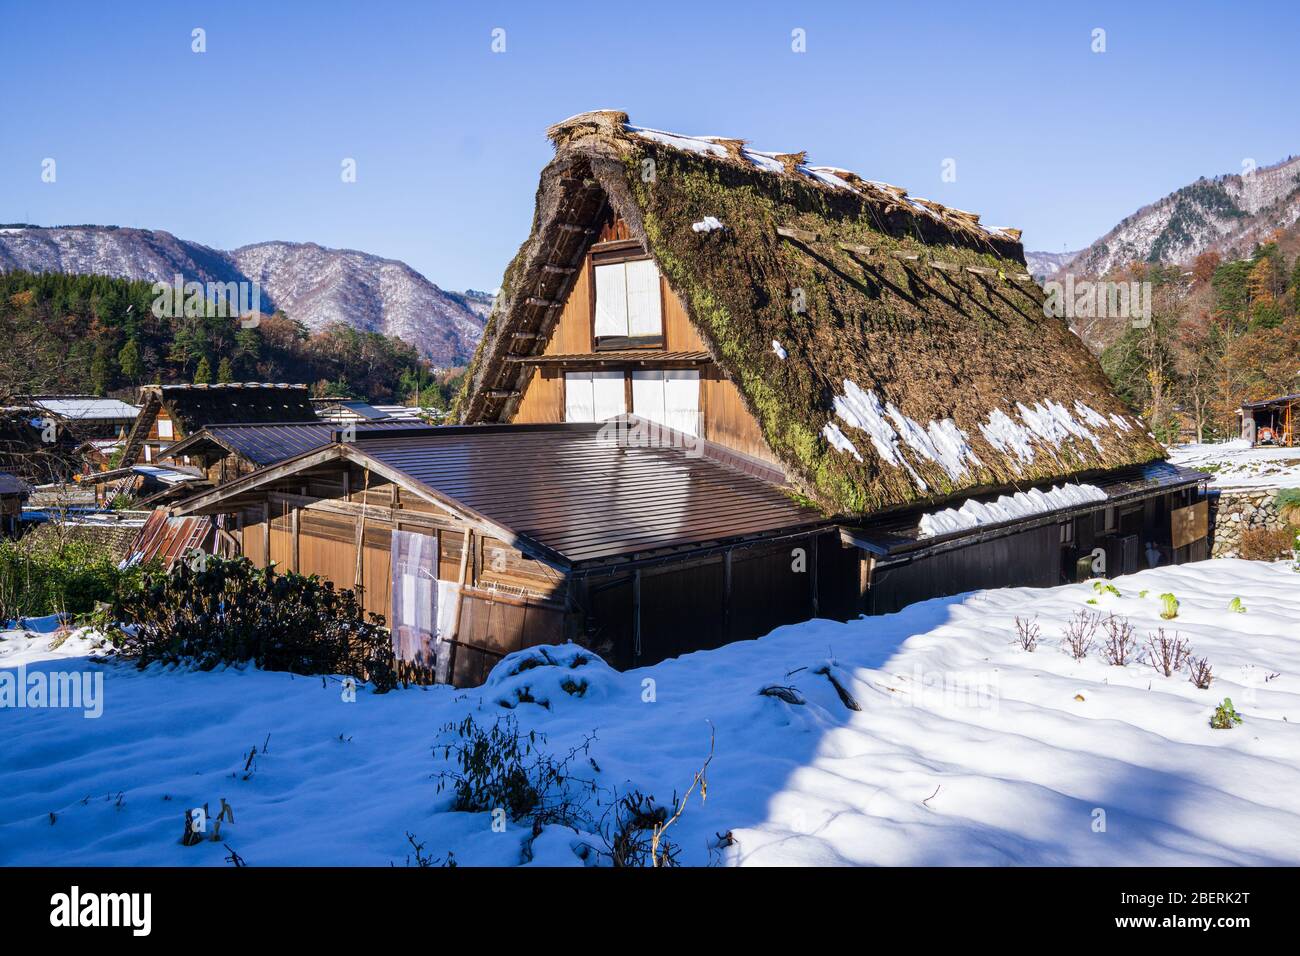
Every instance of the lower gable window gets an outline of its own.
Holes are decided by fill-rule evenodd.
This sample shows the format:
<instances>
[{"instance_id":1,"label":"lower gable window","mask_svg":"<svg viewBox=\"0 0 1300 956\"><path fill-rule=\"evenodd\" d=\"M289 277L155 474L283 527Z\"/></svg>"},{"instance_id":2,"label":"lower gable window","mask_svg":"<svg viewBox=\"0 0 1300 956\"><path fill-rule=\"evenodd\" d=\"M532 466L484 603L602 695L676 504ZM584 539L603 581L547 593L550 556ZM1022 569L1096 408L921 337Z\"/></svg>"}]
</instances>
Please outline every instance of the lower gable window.
<instances>
[{"instance_id":1,"label":"lower gable window","mask_svg":"<svg viewBox=\"0 0 1300 956\"><path fill-rule=\"evenodd\" d=\"M700 408L699 404L700 378L698 370L662 370L632 372L632 414L650 420L694 437L700 434Z\"/></svg>"},{"instance_id":2,"label":"lower gable window","mask_svg":"<svg viewBox=\"0 0 1300 956\"><path fill-rule=\"evenodd\" d=\"M625 397L625 376L623 371L578 371L565 373L565 422L597 422L621 415L627 411Z\"/></svg>"}]
</instances>

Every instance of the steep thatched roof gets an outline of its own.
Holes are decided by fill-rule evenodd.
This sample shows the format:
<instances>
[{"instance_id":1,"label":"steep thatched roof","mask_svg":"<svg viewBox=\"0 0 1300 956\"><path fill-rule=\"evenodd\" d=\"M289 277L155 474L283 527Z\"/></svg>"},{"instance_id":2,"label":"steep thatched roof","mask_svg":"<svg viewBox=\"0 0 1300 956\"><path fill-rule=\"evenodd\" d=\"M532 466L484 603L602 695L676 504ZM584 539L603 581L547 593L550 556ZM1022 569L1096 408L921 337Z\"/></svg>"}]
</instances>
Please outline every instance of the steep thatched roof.
<instances>
[{"instance_id":1,"label":"steep thatched roof","mask_svg":"<svg viewBox=\"0 0 1300 956\"><path fill-rule=\"evenodd\" d=\"M803 154L761 153L729 138L680 136L632 127L623 112L582 113L550 129L557 155L542 173L532 233L510 266L456 408L462 422L507 419L525 373L505 358L540 346L516 333L549 332L573 279L563 268L580 264L596 224L612 209L652 254L719 364L730 374L794 485L831 513L858 514L980 489L1049 480L1154 460L1163 451L1111 389L1099 365L1062 320L1045 315L1042 290L1027 276L1017 230L985 228L974 214L948 208L842 170L807 165Z\"/></svg>"}]
</instances>

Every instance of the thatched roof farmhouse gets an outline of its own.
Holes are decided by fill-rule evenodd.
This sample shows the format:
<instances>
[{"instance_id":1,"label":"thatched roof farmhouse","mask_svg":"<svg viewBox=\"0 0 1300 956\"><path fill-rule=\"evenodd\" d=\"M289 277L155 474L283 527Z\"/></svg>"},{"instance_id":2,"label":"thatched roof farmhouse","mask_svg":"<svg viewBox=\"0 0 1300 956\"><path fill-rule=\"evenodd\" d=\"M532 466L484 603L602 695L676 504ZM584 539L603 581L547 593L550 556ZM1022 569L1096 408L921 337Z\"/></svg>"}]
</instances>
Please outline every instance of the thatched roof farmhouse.
<instances>
[{"instance_id":1,"label":"thatched roof farmhouse","mask_svg":"<svg viewBox=\"0 0 1300 956\"><path fill-rule=\"evenodd\" d=\"M532 232L509 267L457 410L465 422L512 420L534 369L527 357L545 349L593 239L611 216L650 255L712 359L726 373L793 486L835 514L868 514L889 506L1133 465L1162 457L1160 446L1112 391L1098 363L1061 319L1044 315L1042 291L1026 272L1018 231L985 227L973 213L952 209L840 169L808 165L803 153L759 153L738 139L681 136L632 126L623 112L602 111L575 116L548 131L557 153L542 174Z\"/></svg>"},{"instance_id":2,"label":"thatched roof farmhouse","mask_svg":"<svg viewBox=\"0 0 1300 956\"><path fill-rule=\"evenodd\" d=\"M208 427L183 447L212 468L234 455L257 465L178 505L176 514L221 516L245 556L362 588L365 607L389 618L398 655L441 680L477 684L503 655L534 644L573 639L623 667L745 638L814 616L844 619L978 587L1049 585L1205 556L1204 475L1170 465L1140 419L1114 395L1097 363L1062 320L1046 314L1043 293L1027 274L1018 233L840 169L810 165L802 153L763 153L736 139L677 135L633 126L622 112L579 115L550 129L556 155L542 173L532 231L511 263L449 426L299 431L295 454L279 455L280 426Z\"/></svg>"}]
</instances>

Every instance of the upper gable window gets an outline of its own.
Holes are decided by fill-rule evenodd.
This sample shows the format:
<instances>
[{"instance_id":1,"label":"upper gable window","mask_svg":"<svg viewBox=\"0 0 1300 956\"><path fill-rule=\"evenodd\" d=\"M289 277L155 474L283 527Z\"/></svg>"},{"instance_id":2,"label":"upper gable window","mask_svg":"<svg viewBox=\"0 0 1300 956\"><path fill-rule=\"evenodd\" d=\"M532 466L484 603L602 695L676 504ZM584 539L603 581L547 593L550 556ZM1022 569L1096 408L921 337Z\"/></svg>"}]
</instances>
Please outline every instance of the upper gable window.
<instances>
[{"instance_id":1,"label":"upper gable window","mask_svg":"<svg viewBox=\"0 0 1300 956\"><path fill-rule=\"evenodd\" d=\"M595 315L594 326L595 348L602 349L663 346L662 306L659 273L652 259L644 258L608 263L595 262Z\"/></svg>"}]
</instances>

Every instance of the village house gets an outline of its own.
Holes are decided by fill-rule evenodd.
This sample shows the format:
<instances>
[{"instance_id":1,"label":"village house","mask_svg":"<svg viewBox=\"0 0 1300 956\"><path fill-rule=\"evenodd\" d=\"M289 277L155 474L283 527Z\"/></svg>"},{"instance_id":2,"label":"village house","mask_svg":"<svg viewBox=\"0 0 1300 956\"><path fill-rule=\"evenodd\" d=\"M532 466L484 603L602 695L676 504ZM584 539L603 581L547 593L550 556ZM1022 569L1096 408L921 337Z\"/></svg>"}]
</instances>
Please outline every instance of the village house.
<instances>
[{"instance_id":1,"label":"village house","mask_svg":"<svg viewBox=\"0 0 1300 956\"><path fill-rule=\"evenodd\" d=\"M30 490L26 483L16 476L0 471L0 537L9 538L17 537L19 533L23 503L30 497Z\"/></svg>"},{"instance_id":2,"label":"village house","mask_svg":"<svg viewBox=\"0 0 1300 956\"><path fill-rule=\"evenodd\" d=\"M1290 394L1244 403L1240 409L1241 437L1254 445L1266 445L1294 447L1296 438L1294 413L1296 406L1300 404L1300 394Z\"/></svg>"},{"instance_id":3,"label":"village house","mask_svg":"<svg viewBox=\"0 0 1300 956\"><path fill-rule=\"evenodd\" d=\"M621 112L580 114L550 129L557 155L542 173L532 231L509 268L449 427L336 430L328 441L182 501L178 515L227 515L244 556L362 588L365 606L389 619L399 656L459 685L478 683L501 656L524 646L570 639L625 668L763 633L816 615L842 619L981 587L1053 584L1205 557L1205 475L1169 464L1144 423L1115 395L1097 362L1063 321L1044 310L1044 294L1027 273L1018 233L840 169L809 165L802 153L762 153L735 139L681 136L632 126Z\"/></svg>"},{"instance_id":4,"label":"village house","mask_svg":"<svg viewBox=\"0 0 1300 956\"><path fill-rule=\"evenodd\" d=\"M147 385L139 389L139 414L127 436L119 464L126 467L142 459L147 463L155 461L163 450L207 425L256 422L314 422L318 420L312 405L308 388L304 384L246 383Z\"/></svg>"}]
</instances>

